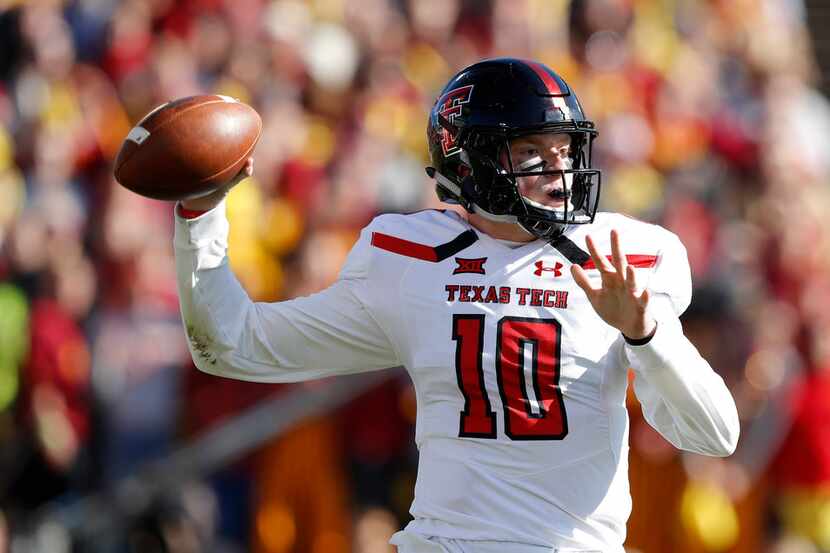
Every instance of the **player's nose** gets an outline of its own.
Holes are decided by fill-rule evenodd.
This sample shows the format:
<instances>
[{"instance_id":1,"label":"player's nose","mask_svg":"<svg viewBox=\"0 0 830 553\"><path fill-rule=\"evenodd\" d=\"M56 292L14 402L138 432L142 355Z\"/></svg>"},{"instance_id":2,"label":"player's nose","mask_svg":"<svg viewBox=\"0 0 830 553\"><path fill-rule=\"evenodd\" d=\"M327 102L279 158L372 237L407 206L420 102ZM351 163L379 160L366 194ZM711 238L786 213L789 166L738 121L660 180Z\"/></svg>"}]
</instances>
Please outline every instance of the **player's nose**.
<instances>
[{"instance_id":1,"label":"player's nose","mask_svg":"<svg viewBox=\"0 0 830 553\"><path fill-rule=\"evenodd\" d=\"M547 152L547 162L558 169L570 169L570 158L566 148L558 147L550 147Z\"/></svg>"},{"instance_id":2,"label":"player's nose","mask_svg":"<svg viewBox=\"0 0 830 553\"><path fill-rule=\"evenodd\" d=\"M559 170L566 170L572 167L570 158L567 153L563 153L558 149L551 149L545 152L544 156L548 169Z\"/></svg>"}]
</instances>

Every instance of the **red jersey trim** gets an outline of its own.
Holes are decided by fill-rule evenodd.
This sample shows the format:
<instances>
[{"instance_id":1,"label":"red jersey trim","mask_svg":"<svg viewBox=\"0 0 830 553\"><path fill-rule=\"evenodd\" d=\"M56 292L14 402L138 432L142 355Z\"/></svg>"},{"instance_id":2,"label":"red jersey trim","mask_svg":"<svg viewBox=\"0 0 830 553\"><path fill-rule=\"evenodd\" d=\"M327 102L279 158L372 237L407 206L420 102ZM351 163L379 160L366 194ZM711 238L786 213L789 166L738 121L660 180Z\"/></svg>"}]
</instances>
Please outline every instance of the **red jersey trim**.
<instances>
[{"instance_id":1,"label":"red jersey trim","mask_svg":"<svg viewBox=\"0 0 830 553\"><path fill-rule=\"evenodd\" d=\"M626 259L628 264L636 268L649 268L654 266L657 260L657 256L651 255L626 255ZM593 259L590 259L581 265L583 269L595 269L596 267ZM611 262L612 257L610 255L605 257Z\"/></svg>"},{"instance_id":2,"label":"red jersey trim","mask_svg":"<svg viewBox=\"0 0 830 553\"><path fill-rule=\"evenodd\" d=\"M440 262L467 248L479 239L473 230L466 230L451 241L436 247L432 247L378 232L372 232L371 246L401 255L432 262Z\"/></svg>"},{"instance_id":3,"label":"red jersey trim","mask_svg":"<svg viewBox=\"0 0 830 553\"><path fill-rule=\"evenodd\" d=\"M179 203L179 215L183 218L188 219L192 219L201 216L208 211L202 210L190 210L186 209Z\"/></svg>"},{"instance_id":4,"label":"red jersey trim","mask_svg":"<svg viewBox=\"0 0 830 553\"><path fill-rule=\"evenodd\" d=\"M433 262L437 262L437 254L434 248L389 235L373 231L371 245L387 251L410 257Z\"/></svg>"}]
</instances>

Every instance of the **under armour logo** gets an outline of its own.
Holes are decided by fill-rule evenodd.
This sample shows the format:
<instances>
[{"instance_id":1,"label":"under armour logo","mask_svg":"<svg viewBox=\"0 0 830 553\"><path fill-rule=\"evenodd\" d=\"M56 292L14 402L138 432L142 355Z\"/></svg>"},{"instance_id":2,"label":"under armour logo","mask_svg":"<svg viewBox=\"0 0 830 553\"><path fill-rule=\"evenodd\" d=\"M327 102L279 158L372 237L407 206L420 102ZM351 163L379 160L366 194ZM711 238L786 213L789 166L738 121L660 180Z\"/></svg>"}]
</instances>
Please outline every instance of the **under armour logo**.
<instances>
[{"instance_id":1,"label":"under armour logo","mask_svg":"<svg viewBox=\"0 0 830 553\"><path fill-rule=\"evenodd\" d=\"M544 261L540 260L535 263L536 268L537 268L534 272L535 275L541 277L543 272L553 272L555 277L562 276L561 270L563 266L560 262L556 262L554 267L544 267Z\"/></svg>"},{"instance_id":2,"label":"under armour logo","mask_svg":"<svg viewBox=\"0 0 830 553\"><path fill-rule=\"evenodd\" d=\"M484 263L487 261L488 257L481 258L469 259L456 257L455 260L458 265L453 271L453 275L462 273L485 274Z\"/></svg>"}]
</instances>

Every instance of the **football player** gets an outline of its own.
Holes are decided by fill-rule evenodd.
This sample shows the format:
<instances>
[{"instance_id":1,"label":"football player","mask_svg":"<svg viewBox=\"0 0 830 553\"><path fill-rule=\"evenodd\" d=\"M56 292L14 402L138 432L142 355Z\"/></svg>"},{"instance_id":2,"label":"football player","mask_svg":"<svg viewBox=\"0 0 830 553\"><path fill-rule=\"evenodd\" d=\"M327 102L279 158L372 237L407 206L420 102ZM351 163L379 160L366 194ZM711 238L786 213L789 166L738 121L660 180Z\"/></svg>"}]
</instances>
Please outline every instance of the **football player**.
<instances>
[{"instance_id":1,"label":"football player","mask_svg":"<svg viewBox=\"0 0 830 553\"><path fill-rule=\"evenodd\" d=\"M692 286L686 252L678 237L665 229L618 214L597 212L601 174L590 165L596 126L586 118L574 92L556 72L539 63L515 59L491 59L466 67L451 79L431 109L427 131L432 163L427 169L442 200L463 206L463 214L453 210L381 215L362 231L335 285L315 295L277 303L252 303L228 267L227 228L222 192L177 206L175 246L182 314L194 362L204 372L252 381L289 382L403 365L410 373L418 399L416 438L420 456L411 523L391 539L401 553L442 552L488 553L621 552L631 503L627 482L628 421L625 403L629 367L635 372L634 389L649 423L677 448L706 455L723 456L733 453L740 430L735 404L723 381L684 336L678 317L690 303Z\"/></svg>"}]
</instances>

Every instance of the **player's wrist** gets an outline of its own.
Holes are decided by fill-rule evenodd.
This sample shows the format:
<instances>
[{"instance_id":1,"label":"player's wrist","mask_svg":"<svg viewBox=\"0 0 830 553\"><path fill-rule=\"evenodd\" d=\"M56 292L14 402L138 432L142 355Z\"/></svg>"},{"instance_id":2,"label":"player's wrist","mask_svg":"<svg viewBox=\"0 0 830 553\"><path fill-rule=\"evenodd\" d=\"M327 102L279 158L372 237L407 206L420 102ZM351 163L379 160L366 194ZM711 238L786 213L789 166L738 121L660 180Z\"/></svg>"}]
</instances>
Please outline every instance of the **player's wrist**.
<instances>
[{"instance_id":1,"label":"player's wrist","mask_svg":"<svg viewBox=\"0 0 830 553\"><path fill-rule=\"evenodd\" d=\"M253 174L253 158L249 157L241 170L228 182L210 194L205 196L190 199L180 200L180 204L185 210L198 211L210 211L219 205L225 198L233 187L240 183L243 180Z\"/></svg>"},{"instance_id":2,"label":"player's wrist","mask_svg":"<svg viewBox=\"0 0 830 553\"><path fill-rule=\"evenodd\" d=\"M194 199L182 200L180 202L182 209L189 211L199 211L204 212L212 210L219 205L226 195L225 193L219 194L214 193L208 196Z\"/></svg>"},{"instance_id":3,"label":"player's wrist","mask_svg":"<svg viewBox=\"0 0 830 553\"><path fill-rule=\"evenodd\" d=\"M652 339L656 332L658 324L656 320L651 319L644 325L642 330L626 331L622 331L622 335L625 341L630 345L645 345Z\"/></svg>"},{"instance_id":4,"label":"player's wrist","mask_svg":"<svg viewBox=\"0 0 830 553\"><path fill-rule=\"evenodd\" d=\"M185 208L183 205L179 204L177 208L177 212L180 217L186 219L193 219L198 217L202 215L208 211L202 210L194 210Z\"/></svg>"}]
</instances>

